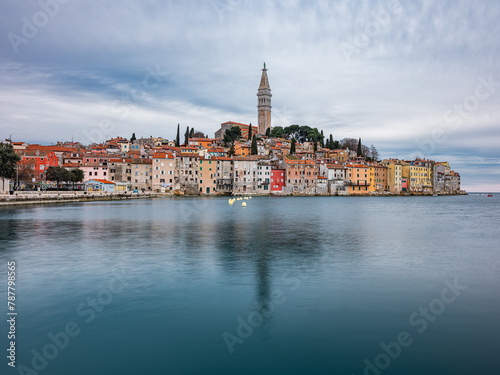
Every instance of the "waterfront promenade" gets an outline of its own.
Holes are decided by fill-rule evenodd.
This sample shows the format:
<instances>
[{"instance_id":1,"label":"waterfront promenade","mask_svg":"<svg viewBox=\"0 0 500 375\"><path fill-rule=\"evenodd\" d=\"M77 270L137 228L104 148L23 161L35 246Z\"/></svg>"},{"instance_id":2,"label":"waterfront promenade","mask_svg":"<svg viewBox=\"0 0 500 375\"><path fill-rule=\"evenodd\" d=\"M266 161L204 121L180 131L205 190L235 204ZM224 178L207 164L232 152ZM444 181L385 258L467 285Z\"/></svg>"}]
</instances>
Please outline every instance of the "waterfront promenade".
<instances>
[{"instance_id":1,"label":"waterfront promenade","mask_svg":"<svg viewBox=\"0 0 500 375\"><path fill-rule=\"evenodd\" d=\"M150 192L142 192L136 193L129 191L116 191L112 192L90 191L52 191L48 192L28 191L14 191L13 194L0 194L0 206L31 204L53 203L70 202L80 202L100 200L113 200L126 199L149 198L154 198L166 195L165 194Z\"/></svg>"}]
</instances>

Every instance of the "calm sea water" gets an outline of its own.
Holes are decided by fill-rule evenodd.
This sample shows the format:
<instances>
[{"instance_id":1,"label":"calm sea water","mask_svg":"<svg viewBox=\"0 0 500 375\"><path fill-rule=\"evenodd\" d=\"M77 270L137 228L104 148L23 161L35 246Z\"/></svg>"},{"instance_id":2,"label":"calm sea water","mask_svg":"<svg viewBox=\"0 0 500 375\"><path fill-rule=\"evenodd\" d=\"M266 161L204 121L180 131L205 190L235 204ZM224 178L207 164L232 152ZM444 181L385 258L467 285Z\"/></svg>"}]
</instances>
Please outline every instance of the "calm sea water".
<instances>
[{"instance_id":1,"label":"calm sea water","mask_svg":"<svg viewBox=\"0 0 500 375\"><path fill-rule=\"evenodd\" d=\"M3 353L0 365L1 374L36 373L53 375L144 374L464 374L498 373L500 340L500 196L473 195L452 197L376 197L252 198L245 209L238 202L232 207L223 198L184 198L0 208L0 260L2 321L0 333ZM6 309L7 262L14 260L17 265L16 369L8 368Z\"/></svg>"}]
</instances>

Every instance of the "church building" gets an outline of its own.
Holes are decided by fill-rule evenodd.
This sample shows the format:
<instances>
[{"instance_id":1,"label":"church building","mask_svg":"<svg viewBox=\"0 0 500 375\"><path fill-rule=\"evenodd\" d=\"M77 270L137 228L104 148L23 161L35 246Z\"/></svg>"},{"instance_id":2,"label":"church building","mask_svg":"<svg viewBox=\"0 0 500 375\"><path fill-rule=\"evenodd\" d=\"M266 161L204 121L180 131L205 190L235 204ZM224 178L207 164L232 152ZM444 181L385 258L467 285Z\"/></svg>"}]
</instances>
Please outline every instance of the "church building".
<instances>
[{"instance_id":1,"label":"church building","mask_svg":"<svg viewBox=\"0 0 500 375\"><path fill-rule=\"evenodd\" d=\"M253 126L236 122L230 121L221 124L221 127L215 133L215 139L222 139L224 135L225 131L235 126L239 126L242 131L242 135L245 139L251 126L253 134L257 133L261 135L265 135L267 130L271 128L271 91L267 74L266 64L264 62L264 68L262 69L262 73L257 95L258 99L257 110L258 108L258 127Z\"/></svg>"}]
</instances>

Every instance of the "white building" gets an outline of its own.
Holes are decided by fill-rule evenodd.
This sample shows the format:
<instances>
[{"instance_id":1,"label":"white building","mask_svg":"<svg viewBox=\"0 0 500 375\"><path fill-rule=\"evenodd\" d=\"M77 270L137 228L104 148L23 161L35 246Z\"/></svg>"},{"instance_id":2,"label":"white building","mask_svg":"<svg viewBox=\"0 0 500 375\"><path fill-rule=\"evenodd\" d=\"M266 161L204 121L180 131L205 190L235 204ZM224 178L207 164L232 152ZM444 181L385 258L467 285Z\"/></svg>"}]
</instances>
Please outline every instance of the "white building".
<instances>
[{"instance_id":1,"label":"white building","mask_svg":"<svg viewBox=\"0 0 500 375\"><path fill-rule=\"evenodd\" d=\"M257 193L260 194L270 194L271 178L271 166L268 164L264 164L262 161L257 167Z\"/></svg>"},{"instance_id":2,"label":"white building","mask_svg":"<svg viewBox=\"0 0 500 375\"><path fill-rule=\"evenodd\" d=\"M246 156L244 157L234 157L234 171L233 194L253 194L257 193L257 176L258 160L256 156Z\"/></svg>"},{"instance_id":3,"label":"white building","mask_svg":"<svg viewBox=\"0 0 500 375\"><path fill-rule=\"evenodd\" d=\"M174 190L175 178L175 159L173 154L162 152L153 154L152 165L152 181L153 191L158 192L166 192Z\"/></svg>"}]
</instances>

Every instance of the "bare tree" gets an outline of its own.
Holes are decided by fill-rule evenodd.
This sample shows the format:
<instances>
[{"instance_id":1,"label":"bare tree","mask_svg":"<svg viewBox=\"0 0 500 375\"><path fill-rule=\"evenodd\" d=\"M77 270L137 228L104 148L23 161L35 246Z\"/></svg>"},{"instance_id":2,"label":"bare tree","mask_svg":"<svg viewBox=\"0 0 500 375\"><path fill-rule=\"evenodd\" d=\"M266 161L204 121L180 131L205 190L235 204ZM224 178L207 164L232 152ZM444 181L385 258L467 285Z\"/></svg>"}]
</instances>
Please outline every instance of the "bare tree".
<instances>
[{"instance_id":1,"label":"bare tree","mask_svg":"<svg viewBox=\"0 0 500 375\"><path fill-rule=\"evenodd\" d=\"M378 151L374 145L371 145L370 149L371 157L373 161L378 161L380 158L379 152Z\"/></svg>"},{"instance_id":2,"label":"bare tree","mask_svg":"<svg viewBox=\"0 0 500 375\"><path fill-rule=\"evenodd\" d=\"M340 147L343 148L350 148L348 149L354 151L357 149L358 141L357 139L351 138L345 138L340 141Z\"/></svg>"},{"instance_id":3,"label":"bare tree","mask_svg":"<svg viewBox=\"0 0 500 375\"><path fill-rule=\"evenodd\" d=\"M15 189L16 191L19 187L19 183L23 183L27 186L31 186L32 184L32 180L35 176L35 162L32 160L22 160L18 165L18 171L17 180L15 183Z\"/></svg>"}]
</instances>

